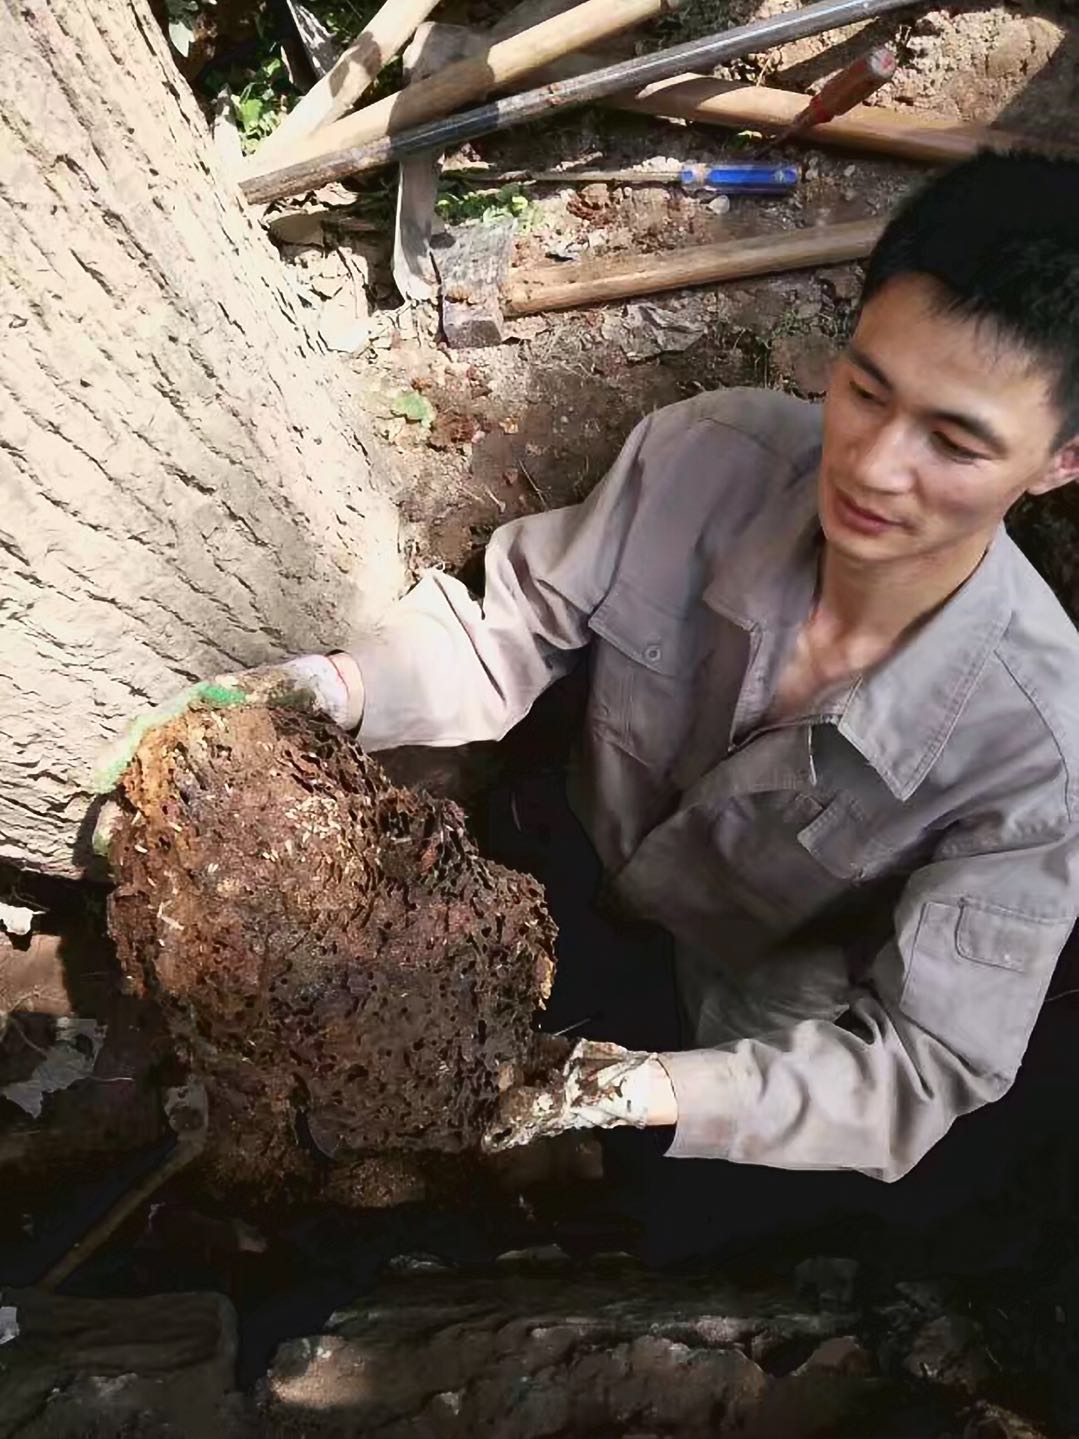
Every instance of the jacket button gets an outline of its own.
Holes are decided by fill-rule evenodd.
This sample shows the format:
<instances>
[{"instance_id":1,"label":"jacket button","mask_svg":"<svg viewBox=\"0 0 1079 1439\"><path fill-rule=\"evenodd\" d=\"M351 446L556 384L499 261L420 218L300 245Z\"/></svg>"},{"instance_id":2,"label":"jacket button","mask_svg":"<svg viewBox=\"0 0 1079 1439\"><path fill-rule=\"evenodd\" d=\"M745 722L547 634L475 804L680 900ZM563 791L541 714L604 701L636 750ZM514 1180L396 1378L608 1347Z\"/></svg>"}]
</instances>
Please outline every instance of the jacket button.
<instances>
[{"instance_id":1,"label":"jacket button","mask_svg":"<svg viewBox=\"0 0 1079 1439\"><path fill-rule=\"evenodd\" d=\"M661 658L662 652L661 646L657 644L651 644L646 647L644 651L644 656L646 660L652 663L656 662Z\"/></svg>"}]
</instances>

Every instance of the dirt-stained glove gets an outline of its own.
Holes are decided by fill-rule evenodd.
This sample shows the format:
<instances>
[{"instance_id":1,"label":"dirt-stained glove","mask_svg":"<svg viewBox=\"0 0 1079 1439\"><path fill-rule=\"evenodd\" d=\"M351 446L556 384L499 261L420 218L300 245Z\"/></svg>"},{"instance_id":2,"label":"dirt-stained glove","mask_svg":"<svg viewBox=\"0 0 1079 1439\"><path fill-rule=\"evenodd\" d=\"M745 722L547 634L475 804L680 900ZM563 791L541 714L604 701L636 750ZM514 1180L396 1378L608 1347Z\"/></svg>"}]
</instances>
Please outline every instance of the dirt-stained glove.
<instances>
[{"instance_id":1,"label":"dirt-stained glove","mask_svg":"<svg viewBox=\"0 0 1079 1439\"><path fill-rule=\"evenodd\" d=\"M615 1044L583 1040L575 1046L561 1068L540 1084L519 1086L508 1091L501 1100L498 1115L484 1138L484 1149L495 1152L578 1128L608 1128L621 1125L639 1127L676 1123L677 1106L671 1081L657 1054L629 1051Z\"/></svg>"},{"instance_id":2,"label":"dirt-stained glove","mask_svg":"<svg viewBox=\"0 0 1079 1439\"><path fill-rule=\"evenodd\" d=\"M260 703L290 705L326 715L346 729L357 727L363 715L363 688L356 662L346 655L309 655L192 684L158 705L138 715L98 759L91 780L91 791L100 795L112 792L146 734L178 717L195 705L220 708Z\"/></svg>"}]
</instances>

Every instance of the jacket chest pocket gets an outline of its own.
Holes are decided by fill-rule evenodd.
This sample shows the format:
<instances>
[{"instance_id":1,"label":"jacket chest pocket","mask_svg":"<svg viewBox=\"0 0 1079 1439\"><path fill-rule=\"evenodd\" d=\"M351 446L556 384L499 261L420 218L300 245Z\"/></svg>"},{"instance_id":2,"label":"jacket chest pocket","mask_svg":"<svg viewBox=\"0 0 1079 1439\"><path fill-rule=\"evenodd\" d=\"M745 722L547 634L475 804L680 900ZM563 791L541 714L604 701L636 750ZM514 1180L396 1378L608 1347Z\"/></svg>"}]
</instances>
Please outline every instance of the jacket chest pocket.
<instances>
[{"instance_id":1,"label":"jacket chest pocket","mask_svg":"<svg viewBox=\"0 0 1079 1439\"><path fill-rule=\"evenodd\" d=\"M851 796L801 790L734 796L717 815L714 834L726 865L736 872L745 888L745 902L763 918L797 926L843 895L886 875L897 874L916 863L915 854L927 841L897 848L888 837L875 835L873 824Z\"/></svg>"},{"instance_id":2,"label":"jacket chest pocket","mask_svg":"<svg viewBox=\"0 0 1079 1439\"><path fill-rule=\"evenodd\" d=\"M938 839L934 832L919 828L916 822L897 813L871 812L850 793L842 793L835 798L798 835L798 842L829 875L848 884L867 884L886 875L896 876L910 873L930 859Z\"/></svg>"},{"instance_id":3,"label":"jacket chest pocket","mask_svg":"<svg viewBox=\"0 0 1079 1439\"><path fill-rule=\"evenodd\" d=\"M693 676L702 655L701 631L692 613L673 616L620 580L590 620L590 627L599 640L593 655L589 707L589 726L651 769L668 769L687 732L693 716Z\"/></svg>"},{"instance_id":4,"label":"jacket chest pocket","mask_svg":"<svg viewBox=\"0 0 1079 1439\"><path fill-rule=\"evenodd\" d=\"M784 790L765 793L735 794L724 802L715 816L712 834L724 866L737 877L740 903L772 928L787 928L802 922L855 879L854 875L843 875L823 866L802 837L820 831L821 824L837 804L813 793Z\"/></svg>"}]
</instances>

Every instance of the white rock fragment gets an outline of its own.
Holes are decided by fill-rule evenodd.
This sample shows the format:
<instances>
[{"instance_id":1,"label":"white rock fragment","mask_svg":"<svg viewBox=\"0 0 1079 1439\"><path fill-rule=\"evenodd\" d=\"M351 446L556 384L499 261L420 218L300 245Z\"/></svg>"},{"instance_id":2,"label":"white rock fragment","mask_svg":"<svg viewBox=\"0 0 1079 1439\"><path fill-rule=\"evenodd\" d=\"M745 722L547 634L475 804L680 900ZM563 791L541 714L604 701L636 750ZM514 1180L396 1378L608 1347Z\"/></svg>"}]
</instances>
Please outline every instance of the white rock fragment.
<instances>
[{"instance_id":1,"label":"white rock fragment","mask_svg":"<svg viewBox=\"0 0 1079 1439\"><path fill-rule=\"evenodd\" d=\"M0 902L0 926L10 934L18 936L23 936L30 933L33 921L36 915L45 912L34 908Z\"/></svg>"}]
</instances>

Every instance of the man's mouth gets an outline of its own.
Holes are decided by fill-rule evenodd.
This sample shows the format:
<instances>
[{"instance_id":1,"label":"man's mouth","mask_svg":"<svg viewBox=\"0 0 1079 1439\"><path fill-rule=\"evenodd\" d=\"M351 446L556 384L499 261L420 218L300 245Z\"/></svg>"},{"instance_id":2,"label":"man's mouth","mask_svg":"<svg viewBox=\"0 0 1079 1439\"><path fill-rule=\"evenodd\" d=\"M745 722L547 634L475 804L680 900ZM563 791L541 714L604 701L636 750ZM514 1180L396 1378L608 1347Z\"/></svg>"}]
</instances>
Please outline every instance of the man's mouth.
<instances>
[{"instance_id":1,"label":"man's mouth","mask_svg":"<svg viewBox=\"0 0 1079 1439\"><path fill-rule=\"evenodd\" d=\"M835 490L836 501L840 516L844 523L863 533L880 533L890 529L903 528L902 522L895 520L859 505L839 490Z\"/></svg>"}]
</instances>

